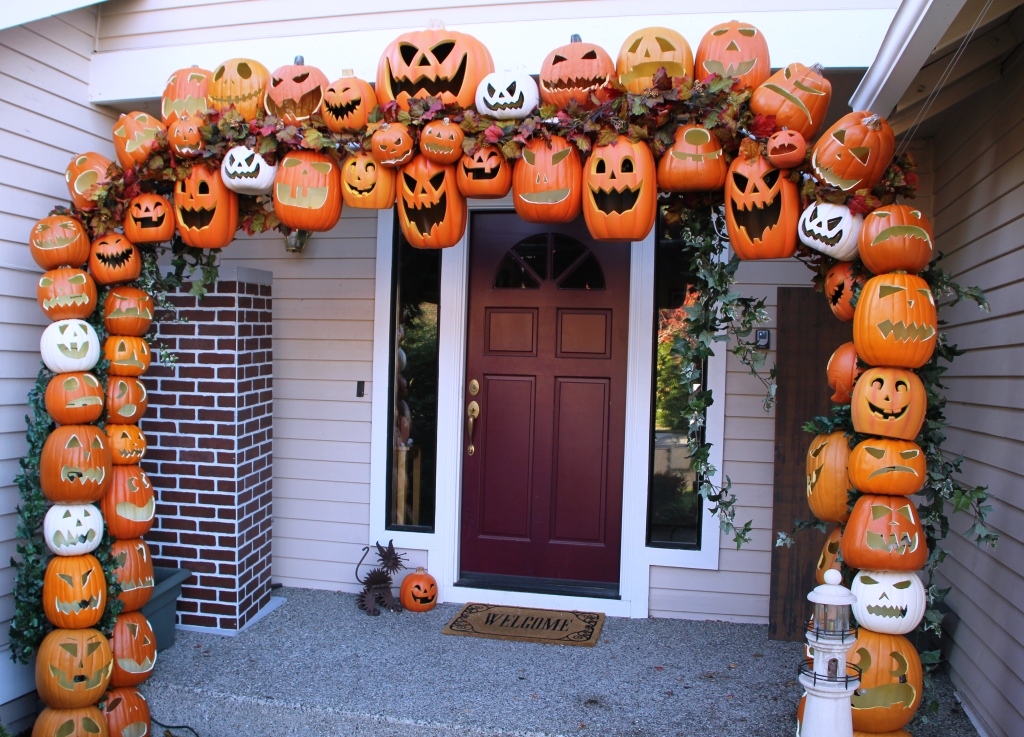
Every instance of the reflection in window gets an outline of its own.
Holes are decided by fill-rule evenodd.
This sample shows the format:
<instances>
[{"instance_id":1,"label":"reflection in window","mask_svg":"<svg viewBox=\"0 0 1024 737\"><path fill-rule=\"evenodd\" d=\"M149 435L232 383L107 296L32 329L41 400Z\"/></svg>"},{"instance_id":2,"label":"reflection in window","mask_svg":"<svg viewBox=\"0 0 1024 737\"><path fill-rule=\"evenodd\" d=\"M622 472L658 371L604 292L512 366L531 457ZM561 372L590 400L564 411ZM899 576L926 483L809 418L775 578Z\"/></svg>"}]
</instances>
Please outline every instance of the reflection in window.
<instances>
[{"instance_id":1,"label":"reflection in window","mask_svg":"<svg viewBox=\"0 0 1024 737\"><path fill-rule=\"evenodd\" d=\"M581 243L570 237L556 233L530 236L517 244L503 257L495 276L494 289L540 289L542 283L550 279L556 283L558 289L575 290L605 289L605 281L602 269L594 255Z\"/></svg>"},{"instance_id":2,"label":"reflection in window","mask_svg":"<svg viewBox=\"0 0 1024 737\"><path fill-rule=\"evenodd\" d=\"M438 340L441 251L415 249L399 234L396 241L393 275L393 354L394 379L391 389L392 422L389 442L388 529L408 529L432 532L434 525L437 435Z\"/></svg>"},{"instance_id":3,"label":"reflection in window","mask_svg":"<svg viewBox=\"0 0 1024 737\"><path fill-rule=\"evenodd\" d=\"M701 296L693 287L693 279L688 272L689 260L683 241L672 237L665 227L660 227L655 260L655 329L654 393L652 412L652 437L647 537L649 546L700 549L703 503L698 491L698 480L691 468L688 429L683 415L688 395L682 388L682 358L673 351L676 341L685 339L686 308L699 302Z\"/></svg>"}]
</instances>

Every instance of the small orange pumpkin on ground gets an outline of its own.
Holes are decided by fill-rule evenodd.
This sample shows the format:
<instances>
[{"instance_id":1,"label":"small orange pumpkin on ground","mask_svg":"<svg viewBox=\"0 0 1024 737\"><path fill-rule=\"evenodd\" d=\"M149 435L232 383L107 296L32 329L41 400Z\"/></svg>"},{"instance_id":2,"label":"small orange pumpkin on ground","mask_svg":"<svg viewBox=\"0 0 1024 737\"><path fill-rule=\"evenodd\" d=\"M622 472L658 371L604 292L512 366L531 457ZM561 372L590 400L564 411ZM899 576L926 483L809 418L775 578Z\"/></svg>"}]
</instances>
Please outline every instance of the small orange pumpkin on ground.
<instances>
[{"instance_id":1,"label":"small orange pumpkin on ground","mask_svg":"<svg viewBox=\"0 0 1024 737\"><path fill-rule=\"evenodd\" d=\"M95 706L90 705L74 709L55 709L47 707L37 717L30 737L109 737L108 725L101 710ZM115 737L120 737L121 733L117 732Z\"/></svg>"},{"instance_id":2,"label":"small orange pumpkin on ground","mask_svg":"<svg viewBox=\"0 0 1024 737\"><path fill-rule=\"evenodd\" d=\"M414 572L406 575L400 587L400 602L405 609L416 612L432 610L437 603L438 593L436 581L423 567L417 567Z\"/></svg>"}]
</instances>

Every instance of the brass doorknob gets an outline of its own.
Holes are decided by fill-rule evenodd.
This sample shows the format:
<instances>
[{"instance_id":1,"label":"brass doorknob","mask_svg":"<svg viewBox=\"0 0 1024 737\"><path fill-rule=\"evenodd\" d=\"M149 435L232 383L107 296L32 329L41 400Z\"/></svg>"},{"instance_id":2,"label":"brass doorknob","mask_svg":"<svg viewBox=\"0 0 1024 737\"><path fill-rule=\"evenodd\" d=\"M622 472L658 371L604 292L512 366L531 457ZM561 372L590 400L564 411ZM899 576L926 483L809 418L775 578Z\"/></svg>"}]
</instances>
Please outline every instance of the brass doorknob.
<instances>
[{"instance_id":1,"label":"brass doorknob","mask_svg":"<svg viewBox=\"0 0 1024 737\"><path fill-rule=\"evenodd\" d=\"M475 454L475 448L473 443L474 433L474 428L475 420L479 417L480 411L479 404L475 401L471 401L467 407L468 427L468 446L467 451L469 455Z\"/></svg>"}]
</instances>

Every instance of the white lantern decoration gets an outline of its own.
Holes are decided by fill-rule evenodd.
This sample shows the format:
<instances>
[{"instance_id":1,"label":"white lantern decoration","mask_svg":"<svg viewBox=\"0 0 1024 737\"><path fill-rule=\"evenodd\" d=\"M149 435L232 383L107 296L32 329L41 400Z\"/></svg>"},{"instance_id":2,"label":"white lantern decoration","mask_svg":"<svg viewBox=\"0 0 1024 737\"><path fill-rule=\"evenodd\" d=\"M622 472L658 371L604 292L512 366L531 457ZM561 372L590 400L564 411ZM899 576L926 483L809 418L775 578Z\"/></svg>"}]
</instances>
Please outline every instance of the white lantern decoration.
<instances>
[{"instance_id":1,"label":"white lantern decoration","mask_svg":"<svg viewBox=\"0 0 1024 737\"><path fill-rule=\"evenodd\" d=\"M851 590L858 599L852 608L858 623L869 630L886 634L901 635L913 631L923 618L926 601L924 586L919 577L913 572L860 570L852 581Z\"/></svg>"},{"instance_id":2,"label":"white lantern decoration","mask_svg":"<svg viewBox=\"0 0 1024 737\"><path fill-rule=\"evenodd\" d=\"M268 164L261 154L245 146L236 146L227 151L222 163L221 168L222 180L227 188L240 194L253 195L269 193L272 189L278 166Z\"/></svg>"},{"instance_id":3,"label":"white lantern decoration","mask_svg":"<svg viewBox=\"0 0 1024 737\"><path fill-rule=\"evenodd\" d=\"M475 99L476 108L479 113L501 120L524 119L539 106L539 91L536 81L522 68L515 70L506 70L493 72L484 77L477 89Z\"/></svg>"},{"instance_id":4,"label":"white lantern decoration","mask_svg":"<svg viewBox=\"0 0 1024 737\"><path fill-rule=\"evenodd\" d=\"M798 232L801 242L810 248L841 261L852 261L858 257L858 239L864 218L859 214L853 214L847 206L824 202L814 202L802 213L798 226Z\"/></svg>"},{"instance_id":5,"label":"white lantern decoration","mask_svg":"<svg viewBox=\"0 0 1024 737\"><path fill-rule=\"evenodd\" d=\"M63 373L89 371L96 365L100 357L100 347L98 335L92 326L80 319L69 319L54 322L43 331L40 341L40 350L43 361L48 368L55 373Z\"/></svg>"},{"instance_id":6,"label":"white lantern decoration","mask_svg":"<svg viewBox=\"0 0 1024 737\"><path fill-rule=\"evenodd\" d=\"M55 554L62 556L72 556L90 553L98 547L103 536L104 524L100 510L92 504L53 504L45 516L43 525L45 545Z\"/></svg>"}]
</instances>

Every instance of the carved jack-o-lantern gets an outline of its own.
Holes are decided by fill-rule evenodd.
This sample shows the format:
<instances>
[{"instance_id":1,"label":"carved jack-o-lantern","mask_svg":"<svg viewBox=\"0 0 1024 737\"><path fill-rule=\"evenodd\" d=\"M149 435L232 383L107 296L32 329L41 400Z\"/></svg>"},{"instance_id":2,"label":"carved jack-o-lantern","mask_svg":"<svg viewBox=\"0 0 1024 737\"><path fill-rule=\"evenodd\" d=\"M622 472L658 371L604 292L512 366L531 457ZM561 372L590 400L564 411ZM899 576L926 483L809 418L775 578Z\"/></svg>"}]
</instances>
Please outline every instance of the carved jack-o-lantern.
<instances>
[{"instance_id":1,"label":"carved jack-o-lantern","mask_svg":"<svg viewBox=\"0 0 1024 737\"><path fill-rule=\"evenodd\" d=\"M344 70L342 78L330 84L325 90L321 113L328 128L334 132L357 132L366 126L369 115L377 104L375 92L369 83L354 76L352 70Z\"/></svg>"},{"instance_id":2,"label":"carved jack-o-lantern","mask_svg":"<svg viewBox=\"0 0 1024 737\"><path fill-rule=\"evenodd\" d=\"M483 78L476 90L475 102L478 112L499 120L522 119L528 117L539 105L539 89L532 77L521 68L516 70L507 70L492 72Z\"/></svg>"},{"instance_id":3,"label":"carved jack-o-lantern","mask_svg":"<svg viewBox=\"0 0 1024 737\"><path fill-rule=\"evenodd\" d=\"M436 606L438 593L436 581L423 567L417 567L413 573L407 574L400 587L400 602L405 609L416 612L428 611Z\"/></svg>"},{"instance_id":4,"label":"carved jack-o-lantern","mask_svg":"<svg viewBox=\"0 0 1024 737\"><path fill-rule=\"evenodd\" d=\"M48 620L57 628L80 629L95 626L102 617L106 602L106 580L98 560L90 554L71 556L56 556L50 559L44 578L42 596L44 611Z\"/></svg>"},{"instance_id":5,"label":"carved jack-o-lantern","mask_svg":"<svg viewBox=\"0 0 1024 737\"><path fill-rule=\"evenodd\" d=\"M446 30L442 26L402 34L387 46L379 62L376 80L376 95L381 107L394 99L402 109L408 110L410 98L437 97L445 104L455 103L464 108L473 105L475 93L482 79L495 69L489 50L478 40L467 34Z\"/></svg>"},{"instance_id":6,"label":"carved jack-o-lantern","mask_svg":"<svg viewBox=\"0 0 1024 737\"><path fill-rule=\"evenodd\" d=\"M798 229L800 241L810 248L840 261L851 261L857 258L857 248L858 238L864 219L862 215L852 213L847 205L824 202L812 202L804 211L800 218Z\"/></svg>"},{"instance_id":7,"label":"carved jack-o-lantern","mask_svg":"<svg viewBox=\"0 0 1024 737\"><path fill-rule=\"evenodd\" d=\"M86 230L78 220L65 216L50 216L37 221L32 227L29 237L30 253L37 264L45 270L66 266L79 267L88 260L90 242Z\"/></svg>"},{"instance_id":8,"label":"carved jack-o-lantern","mask_svg":"<svg viewBox=\"0 0 1024 737\"><path fill-rule=\"evenodd\" d=\"M92 425L66 425L57 428L48 436L44 444L39 467L40 482L43 493L50 501L67 504L91 503L99 500L109 487L111 477L112 455L106 435L98 428Z\"/></svg>"},{"instance_id":9,"label":"carved jack-o-lantern","mask_svg":"<svg viewBox=\"0 0 1024 737\"><path fill-rule=\"evenodd\" d=\"M212 73L197 66L193 66L188 68L175 71L169 78L164 90L161 101L161 115L165 124L169 124L182 115L201 115L207 112L207 95L209 83Z\"/></svg>"},{"instance_id":10,"label":"carved jack-o-lantern","mask_svg":"<svg viewBox=\"0 0 1024 737\"><path fill-rule=\"evenodd\" d=\"M148 679L152 672L157 658L156 638L151 625L142 613L135 611L118 614L114 627L111 642L114 660L110 684L114 687L124 687L137 685Z\"/></svg>"},{"instance_id":11,"label":"carved jack-o-lantern","mask_svg":"<svg viewBox=\"0 0 1024 737\"><path fill-rule=\"evenodd\" d=\"M125 612L136 611L146 604L152 595L154 584L153 564L148 546L144 540L140 538L115 540L111 547L111 553L114 558L114 575L123 590L117 599L123 602Z\"/></svg>"},{"instance_id":12,"label":"carved jack-o-lantern","mask_svg":"<svg viewBox=\"0 0 1024 737\"><path fill-rule=\"evenodd\" d=\"M922 380L912 371L900 368L882 367L873 367L865 370L857 381L852 394L852 419L855 430L861 433L913 441L921 430L927 409L927 396Z\"/></svg>"},{"instance_id":13,"label":"carved jack-o-lantern","mask_svg":"<svg viewBox=\"0 0 1024 737\"><path fill-rule=\"evenodd\" d=\"M50 320L85 319L96 309L97 292L94 280L88 273L79 269L68 267L63 267L46 272L41 276L37 284L37 301L44 313Z\"/></svg>"},{"instance_id":14,"label":"carved jack-o-lantern","mask_svg":"<svg viewBox=\"0 0 1024 737\"><path fill-rule=\"evenodd\" d=\"M98 547L103 537L104 520L99 509L92 504L53 504L46 513L43 524L44 540L49 550L59 556L75 556L90 553Z\"/></svg>"},{"instance_id":15,"label":"carved jack-o-lantern","mask_svg":"<svg viewBox=\"0 0 1024 737\"><path fill-rule=\"evenodd\" d=\"M752 160L741 154L731 164L725 186L726 223L731 246L739 258L747 260L791 257L795 253L797 240L797 223L799 216L799 195L795 184L760 156Z\"/></svg>"},{"instance_id":16,"label":"carved jack-o-lantern","mask_svg":"<svg viewBox=\"0 0 1024 737\"><path fill-rule=\"evenodd\" d=\"M104 357L110 361L109 372L110 376L124 376L137 377L148 371L152 358L147 341L143 337L112 335L107 338L104 347Z\"/></svg>"},{"instance_id":17,"label":"carved jack-o-lantern","mask_svg":"<svg viewBox=\"0 0 1024 737\"><path fill-rule=\"evenodd\" d=\"M221 178L225 187L240 194L257 195L271 192L278 168L276 165L269 165L261 154L245 146L237 146L228 150L224 157L221 167Z\"/></svg>"},{"instance_id":18,"label":"carved jack-o-lantern","mask_svg":"<svg viewBox=\"0 0 1024 737\"><path fill-rule=\"evenodd\" d=\"M863 369L859 368L855 345L850 341L838 347L833 353L828 362L826 371L829 385L834 391L831 400L838 404L845 404L850 403L854 384Z\"/></svg>"},{"instance_id":19,"label":"carved jack-o-lantern","mask_svg":"<svg viewBox=\"0 0 1024 737\"><path fill-rule=\"evenodd\" d=\"M512 190L514 207L521 218L529 222L544 223L555 223L570 222L578 216L582 208L582 166L577 148L561 136L552 136L549 143L540 138L531 139L514 165Z\"/></svg>"},{"instance_id":20,"label":"carved jack-o-lantern","mask_svg":"<svg viewBox=\"0 0 1024 737\"><path fill-rule=\"evenodd\" d=\"M770 76L770 60L767 42L763 34L751 24L737 21L730 21L715 26L702 37L696 52L694 66L696 79L702 79L714 74L724 77L734 77L738 87L756 88Z\"/></svg>"},{"instance_id":21,"label":"carved jack-o-lantern","mask_svg":"<svg viewBox=\"0 0 1024 737\"><path fill-rule=\"evenodd\" d=\"M844 116L825 132L813 146L811 160L812 172L819 182L832 186L848 193L875 186L890 163L895 147L894 133L888 123L878 116L867 112L853 112Z\"/></svg>"},{"instance_id":22,"label":"carved jack-o-lantern","mask_svg":"<svg viewBox=\"0 0 1024 737\"><path fill-rule=\"evenodd\" d=\"M648 146L642 142L633 143L621 134L613 144L595 147L587 163L583 200L583 210L588 229L595 240L620 241L640 241L653 229L657 213L656 168L653 156Z\"/></svg>"},{"instance_id":23,"label":"carved jack-o-lantern","mask_svg":"<svg viewBox=\"0 0 1024 737\"><path fill-rule=\"evenodd\" d=\"M850 453L846 436L839 430L826 435L818 435L811 441L806 458L806 486L807 500L812 512L820 519L829 522L844 522L850 515L848 497L848 493L852 488L848 473L848 465Z\"/></svg>"},{"instance_id":24,"label":"carved jack-o-lantern","mask_svg":"<svg viewBox=\"0 0 1024 737\"><path fill-rule=\"evenodd\" d=\"M824 292L830 308L837 318L844 322L853 320L855 312L852 301L856 284L864 285L865 281L864 274L854 276L852 262L839 262L831 267L826 274Z\"/></svg>"},{"instance_id":25,"label":"carved jack-o-lantern","mask_svg":"<svg viewBox=\"0 0 1024 737\"><path fill-rule=\"evenodd\" d=\"M108 380L106 397L107 415L108 421L120 424L136 424L145 413L148 406L148 395L144 385L139 379L127 376L111 376Z\"/></svg>"},{"instance_id":26,"label":"carved jack-o-lantern","mask_svg":"<svg viewBox=\"0 0 1024 737\"><path fill-rule=\"evenodd\" d=\"M113 141L116 155L121 167L126 170L138 165L145 164L157 142L157 137L159 133L165 130L164 124L156 118L144 113L136 111L121 115L114 125L113 130Z\"/></svg>"},{"instance_id":27,"label":"carved jack-o-lantern","mask_svg":"<svg viewBox=\"0 0 1024 737\"><path fill-rule=\"evenodd\" d=\"M371 135L371 155L381 166L396 168L408 163L414 155L414 140L411 132L407 126L401 123L384 123Z\"/></svg>"},{"instance_id":28,"label":"carved jack-o-lantern","mask_svg":"<svg viewBox=\"0 0 1024 737\"><path fill-rule=\"evenodd\" d=\"M135 687L111 688L103 697L99 704L111 733L115 737L150 737L151 719L150 710L144 696Z\"/></svg>"},{"instance_id":29,"label":"carved jack-o-lantern","mask_svg":"<svg viewBox=\"0 0 1024 737\"><path fill-rule=\"evenodd\" d=\"M273 193L274 211L283 224L290 228L314 231L328 231L336 225L342 211L341 176L338 164L326 154L296 150L285 155L280 164L275 179Z\"/></svg>"},{"instance_id":30,"label":"carved jack-o-lantern","mask_svg":"<svg viewBox=\"0 0 1024 737\"><path fill-rule=\"evenodd\" d=\"M658 162L657 179L659 189L676 192L717 190L722 188L725 183L728 169L720 140L713 134L701 125L693 124L678 127L674 134L674 143Z\"/></svg>"},{"instance_id":31,"label":"carved jack-o-lantern","mask_svg":"<svg viewBox=\"0 0 1024 737\"><path fill-rule=\"evenodd\" d=\"M914 572L901 572L862 570L855 575L850 591L857 597L852 609L859 625L875 632L898 635L905 634L915 629L923 617L925 609L925 589L919 577Z\"/></svg>"},{"instance_id":32,"label":"carved jack-o-lantern","mask_svg":"<svg viewBox=\"0 0 1024 737\"><path fill-rule=\"evenodd\" d=\"M110 160L95 152L88 152L74 157L65 171L65 177L71 201L74 207L83 211L90 211L98 207L98 202L90 197L94 187L106 185L109 181L107 171L111 164Z\"/></svg>"},{"instance_id":33,"label":"carved jack-o-lantern","mask_svg":"<svg viewBox=\"0 0 1024 737\"><path fill-rule=\"evenodd\" d=\"M472 155L463 156L457 168L457 183L460 190L466 197L482 199L491 199L504 197L512 187L512 165L507 162L500 149L495 146L482 146Z\"/></svg>"},{"instance_id":34,"label":"carved jack-o-lantern","mask_svg":"<svg viewBox=\"0 0 1024 737\"><path fill-rule=\"evenodd\" d=\"M187 245L198 248L222 248L231 243L238 225L238 196L225 186L218 170L196 163L188 177L177 182L174 189L174 204L175 218L180 236Z\"/></svg>"},{"instance_id":35,"label":"carved jack-o-lantern","mask_svg":"<svg viewBox=\"0 0 1024 737\"><path fill-rule=\"evenodd\" d=\"M897 570L912 571L921 569L927 560L928 552L924 531L919 515L912 501L906 497L864 494L858 499L847 523L841 544L843 559L850 567L880 570Z\"/></svg>"},{"instance_id":36,"label":"carved jack-o-lantern","mask_svg":"<svg viewBox=\"0 0 1024 737\"><path fill-rule=\"evenodd\" d=\"M831 99L831 83L822 76L821 66L807 67L799 63L793 63L774 73L751 94L750 107L755 114L776 116L776 127L798 132L807 140L812 139L821 128Z\"/></svg>"},{"instance_id":37,"label":"carved jack-o-lantern","mask_svg":"<svg viewBox=\"0 0 1024 737\"><path fill-rule=\"evenodd\" d=\"M57 709L45 708L36 719L32 731L32 737L109 737L110 733L107 723L101 710L95 706L90 705L74 709Z\"/></svg>"},{"instance_id":38,"label":"carved jack-o-lantern","mask_svg":"<svg viewBox=\"0 0 1024 737\"><path fill-rule=\"evenodd\" d=\"M856 641L847 654L849 662L860 667L862 672L860 687L851 697L854 728L872 733L887 732L900 729L907 724L914 715L921 701L923 688L923 673L920 658L914 645L904 636L877 632L865 627L860 627Z\"/></svg>"},{"instance_id":39,"label":"carved jack-o-lantern","mask_svg":"<svg viewBox=\"0 0 1024 737\"><path fill-rule=\"evenodd\" d=\"M853 336L858 354L865 363L876 366L895 366L909 368L920 368L932 357L937 339L937 309L933 295L925 280L915 275L892 273L873 277L862 288L856 308Z\"/></svg>"},{"instance_id":40,"label":"carved jack-o-lantern","mask_svg":"<svg viewBox=\"0 0 1024 737\"><path fill-rule=\"evenodd\" d=\"M110 290L104 300L104 323L108 332L116 335L141 336L146 333L153 319L154 302L151 296L143 290L126 286L117 286Z\"/></svg>"},{"instance_id":41,"label":"carved jack-o-lantern","mask_svg":"<svg viewBox=\"0 0 1024 737\"><path fill-rule=\"evenodd\" d=\"M87 372L75 372L55 375L50 381L45 392L45 404L47 411L56 423L63 425L84 424L92 423L103 414L103 388L98 379L92 374Z\"/></svg>"},{"instance_id":42,"label":"carved jack-o-lantern","mask_svg":"<svg viewBox=\"0 0 1024 737\"><path fill-rule=\"evenodd\" d=\"M182 115L168 123L167 134L169 146L174 153L185 158L193 158L199 156L205 148L205 142L202 136L201 127L207 123L203 118L196 115Z\"/></svg>"},{"instance_id":43,"label":"carved jack-o-lantern","mask_svg":"<svg viewBox=\"0 0 1024 737\"><path fill-rule=\"evenodd\" d=\"M619 51L616 67L618 82L630 92L639 94L653 86L653 78L660 68L664 68L669 77L693 79L693 53L688 43L683 36L674 30L662 27L648 27L634 32L627 37Z\"/></svg>"},{"instance_id":44,"label":"carved jack-o-lantern","mask_svg":"<svg viewBox=\"0 0 1024 737\"><path fill-rule=\"evenodd\" d=\"M397 173L395 169L379 165L371 155L361 151L346 159L342 165L342 197L345 205L357 208L370 209L389 209L394 205L396 196Z\"/></svg>"},{"instance_id":45,"label":"carved jack-o-lantern","mask_svg":"<svg viewBox=\"0 0 1024 737\"><path fill-rule=\"evenodd\" d=\"M423 127L419 140L419 149L422 155L436 163L445 164L453 164L462 158L462 143L464 139L464 133L458 125L451 122L447 117L443 119L430 121Z\"/></svg>"},{"instance_id":46,"label":"carved jack-o-lantern","mask_svg":"<svg viewBox=\"0 0 1024 737\"><path fill-rule=\"evenodd\" d=\"M40 697L49 706L55 709L76 709L96 703L107 688L112 670L112 652L107 639L102 633L94 629L57 629L49 633L39 645L35 670L35 684Z\"/></svg>"},{"instance_id":47,"label":"carved jack-o-lantern","mask_svg":"<svg viewBox=\"0 0 1024 737\"><path fill-rule=\"evenodd\" d=\"M840 543L842 536L842 526L835 526L827 537L824 544L815 569L815 576L816 582L820 585L825 583L824 575L826 570L836 570L841 572L841 563L838 558L840 550Z\"/></svg>"},{"instance_id":48,"label":"carved jack-o-lantern","mask_svg":"<svg viewBox=\"0 0 1024 737\"><path fill-rule=\"evenodd\" d=\"M849 464L850 480L857 489L865 493L899 496L908 496L920 490L926 480L927 467L926 458L921 448L914 441L885 438L869 438L856 446L851 453Z\"/></svg>"},{"instance_id":49,"label":"carved jack-o-lantern","mask_svg":"<svg viewBox=\"0 0 1024 737\"><path fill-rule=\"evenodd\" d=\"M147 441L145 435L136 425L120 424L108 424L104 427L108 436L111 449L112 461L114 465L132 465L137 464L144 458L147 448Z\"/></svg>"},{"instance_id":50,"label":"carved jack-o-lantern","mask_svg":"<svg viewBox=\"0 0 1024 737\"><path fill-rule=\"evenodd\" d=\"M137 196L131 200L124 221L124 234L131 243L155 243L169 241L173 236L175 228L171 204L166 198L157 194L144 193Z\"/></svg>"},{"instance_id":51,"label":"carved jack-o-lantern","mask_svg":"<svg viewBox=\"0 0 1024 737\"><path fill-rule=\"evenodd\" d=\"M246 121L255 120L262 108L262 96L270 78L269 72L265 66L255 60L242 58L234 58L220 64L214 71L207 90L207 102L210 109L223 112L233 107Z\"/></svg>"},{"instance_id":52,"label":"carved jack-o-lantern","mask_svg":"<svg viewBox=\"0 0 1024 737\"><path fill-rule=\"evenodd\" d=\"M399 179L398 192L399 223L408 242L416 248L443 248L455 245L461 238L465 230L467 215L466 201L456 184L455 166L436 164L421 155L402 168Z\"/></svg>"},{"instance_id":53,"label":"carved jack-o-lantern","mask_svg":"<svg viewBox=\"0 0 1024 737\"><path fill-rule=\"evenodd\" d=\"M40 350L43 362L54 373L65 373L91 370L99 360L100 353L99 338L90 324L80 319L70 319L52 323L43 332L40 339Z\"/></svg>"},{"instance_id":54,"label":"carved jack-o-lantern","mask_svg":"<svg viewBox=\"0 0 1024 737\"><path fill-rule=\"evenodd\" d=\"M296 56L293 64L284 66L274 71L265 90L264 105L268 114L278 117L287 125L297 125L320 110L323 98L323 91L329 84L328 79L320 69L305 64L303 56Z\"/></svg>"},{"instance_id":55,"label":"carved jack-o-lantern","mask_svg":"<svg viewBox=\"0 0 1024 737\"><path fill-rule=\"evenodd\" d=\"M790 169L798 167L804 162L807 150L807 143L803 136L798 132L785 129L772 134L769 138L766 145L766 158L771 165L780 169Z\"/></svg>"},{"instance_id":56,"label":"carved jack-o-lantern","mask_svg":"<svg viewBox=\"0 0 1024 737\"><path fill-rule=\"evenodd\" d=\"M123 539L140 537L149 531L155 521L155 497L153 487L146 473L138 465L114 465L110 487L101 501L101 508L109 531L114 538Z\"/></svg>"},{"instance_id":57,"label":"carved jack-o-lantern","mask_svg":"<svg viewBox=\"0 0 1024 737\"><path fill-rule=\"evenodd\" d=\"M138 251L125 236L115 233L109 233L95 239L91 246L89 261L89 269L96 282L102 285L108 285L131 281L140 277L142 262Z\"/></svg>"},{"instance_id":58,"label":"carved jack-o-lantern","mask_svg":"<svg viewBox=\"0 0 1024 737\"><path fill-rule=\"evenodd\" d=\"M874 273L881 274L894 271L919 272L927 266L933 255L933 234L931 224L919 209L904 205L894 204L878 208L866 216L859 238L859 254L866 267Z\"/></svg>"},{"instance_id":59,"label":"carved jack-o-lantern","mask_svg":"<svg viewBox=\"0 0 1024 737\"><path fill-rule=\"evenodd\" d=\"M565 108L574 100L583 111L595 107L594 94L606 85L615 73L614 63L606 51L595 44L583 42L579 35L573 33L569 44L556 48L545 57L539 77L540 96L543 103Z\"/></svg>"}]
</instances>

